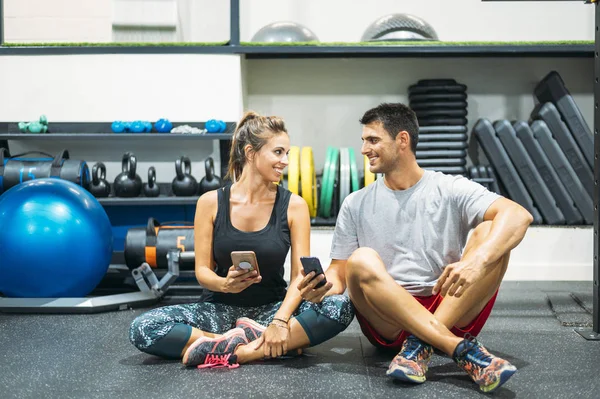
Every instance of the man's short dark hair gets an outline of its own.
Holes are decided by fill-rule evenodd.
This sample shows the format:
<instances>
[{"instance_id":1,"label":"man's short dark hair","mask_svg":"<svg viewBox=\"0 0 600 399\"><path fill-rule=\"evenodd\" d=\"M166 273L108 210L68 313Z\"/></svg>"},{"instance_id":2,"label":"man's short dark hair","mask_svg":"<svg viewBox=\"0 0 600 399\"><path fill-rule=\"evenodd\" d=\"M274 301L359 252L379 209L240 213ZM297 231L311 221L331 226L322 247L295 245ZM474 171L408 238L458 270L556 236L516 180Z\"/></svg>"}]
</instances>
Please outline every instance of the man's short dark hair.
<instances>
[{"instance_id":1,"label":"man's short dark hair","mask_svg":"<svg viewBox=\"0 0 600 399\"><path fill-rule=\"evenodd\" d=\"M374 122L381 122L384 128L394 140L400 131L408 131L411 142L411 149L416 155L416 149L418 142L418 137L419 127L416 115L412 109L405 105L400 103L383 103L365 112L359 122L364 125L367 125Z\"/></svg>"}]
</instances>

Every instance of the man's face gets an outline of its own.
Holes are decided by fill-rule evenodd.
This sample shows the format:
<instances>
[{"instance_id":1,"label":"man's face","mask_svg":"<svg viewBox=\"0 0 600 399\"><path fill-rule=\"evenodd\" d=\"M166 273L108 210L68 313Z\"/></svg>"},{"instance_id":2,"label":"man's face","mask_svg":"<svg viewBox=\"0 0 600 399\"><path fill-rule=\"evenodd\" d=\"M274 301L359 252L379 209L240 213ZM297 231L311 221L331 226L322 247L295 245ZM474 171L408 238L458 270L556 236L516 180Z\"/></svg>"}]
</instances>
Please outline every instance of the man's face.
<instances>
[{"instance_id":1,"label":"man's face","mask_svg":"<svg viewBox=\"0 0 600 399\"><path fill-rule=\"evenodd\" d=\"M363 132L361 138L363 142L361 150L362 154L367 156L369 160L369 170L373 173L386 173L396 168L400 158L400 151L398 143L390 135L384 128L382 122L374 122L363 127Z\"/></svg>"}]
</instances>

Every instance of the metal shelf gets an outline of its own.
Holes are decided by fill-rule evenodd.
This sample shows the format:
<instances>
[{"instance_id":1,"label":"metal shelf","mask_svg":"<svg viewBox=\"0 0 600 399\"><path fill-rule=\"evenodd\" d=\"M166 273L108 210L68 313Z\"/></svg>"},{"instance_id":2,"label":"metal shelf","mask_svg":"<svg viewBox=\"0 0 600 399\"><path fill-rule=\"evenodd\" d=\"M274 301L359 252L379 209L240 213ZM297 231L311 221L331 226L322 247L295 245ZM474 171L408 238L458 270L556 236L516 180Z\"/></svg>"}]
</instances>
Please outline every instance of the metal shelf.
<instances>
[{"instance_id":1,"label":"metal shelf","mask_svg":"<svg viewBox=\"0 0 600 399\"><path fill-rule=\"evenodd\" d=\"M37 134L29 133L8 133L4 134L0 134L0 140L82 140L105 139L139 139L162 140L231 140L232 134L217 133L197 134L161 133L41 133Z\"/></svg>"},{"instance_id":2,"label":"metal shelf","mask_svg":"<svg viewBox=\"0 0 600 399\"><path fill-rule=\"evenodd\" d=\"M199 196L182 197L170 196L160 196L158 197L145 197L123 198L115 197L101 198L97 198L99 203L104 206L136 206L134 205L145 206L172 205L174 206L191 205L196 205L199 198Z\"/></svg>"},{"instance_id":3,"label":"metal shelf","mask_svg":"<svg viewBox=\"0 0 600 399\"><path fill-rule=\"evenodd\" d=\"M183 45L114 46L108 45L96 46L26 46L12 47L0 46L0 55L61 55L84 54L203 54L244 55L249 59L272 58L325 58L382 57L559 57L592 58L594 54L594 44L557 44L553 43L511 44L458 44L422 45L417 42L413 44L359 46L350 44L346 45L327 44L302 46L248 45L225 45L205 46Z\"/></svg>"},{"instance_id":4,"label":"metal shelf","mask_svg":"<svg viewBox=\"0 0 600 399\"><path fill-rule=\"evenodd\" d=\"M338 58L353 57L357 58L364 57L561 57L592 58L594 54L594 44L532 44L516 45L512 44L502 45L495 44L485 45L407 45L403 44L396 46L379 45L369 46L248 46L242 47L241 51L248 59L289 58Z\"/></svg>"}]
</instances>

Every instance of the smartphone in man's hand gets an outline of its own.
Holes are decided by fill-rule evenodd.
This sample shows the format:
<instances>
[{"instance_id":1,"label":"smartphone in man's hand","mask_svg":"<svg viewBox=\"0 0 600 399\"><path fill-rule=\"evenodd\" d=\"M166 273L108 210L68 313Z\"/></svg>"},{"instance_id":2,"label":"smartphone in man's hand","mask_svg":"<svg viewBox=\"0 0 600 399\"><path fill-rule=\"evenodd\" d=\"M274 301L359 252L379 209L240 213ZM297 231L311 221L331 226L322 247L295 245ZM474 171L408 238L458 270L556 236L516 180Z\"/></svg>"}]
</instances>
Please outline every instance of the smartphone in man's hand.
<instances>
[{"instance_id":1,"label":"smartphone in man's hand","mask_svg":"<svg viewBox=\"0 0 600 399\"><path fill-rule=\"evenodd\" d=\"M300 257L301 262L306 275L307 275L311 272L315 272L315 278L320 274L324 274L319 258L315 257ZM325 278L314 287L319 289L327 283L326 278Z\"/></svg>"}]
</instances>

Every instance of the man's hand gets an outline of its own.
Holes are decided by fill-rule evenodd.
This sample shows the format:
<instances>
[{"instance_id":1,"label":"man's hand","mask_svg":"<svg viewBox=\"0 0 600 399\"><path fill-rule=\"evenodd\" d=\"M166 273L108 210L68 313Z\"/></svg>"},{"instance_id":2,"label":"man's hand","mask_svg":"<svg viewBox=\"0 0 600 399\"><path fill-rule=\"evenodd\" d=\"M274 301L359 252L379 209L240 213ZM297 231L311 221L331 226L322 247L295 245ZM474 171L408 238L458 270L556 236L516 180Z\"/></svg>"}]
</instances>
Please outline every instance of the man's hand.
<instances>
[{"instance_id":1,"label":"man's hand","mask_svg":"<svg viewBox=\"0 0 600 399\"><path fill-rule=\"evenodd\" d=\"M334 285L330 282L328 282L320 288L314 289L317 284L325 279L324 273L315 277L315 272L311 272L303 278L300 282L297 287L300 292L302 298L307 301L316 303L320 303ZM304 271L301 272L304 274Z\"/></svg>"},{"instance_id":2,"label":"man's hand","mask_svg":"<svg viewBox=\"0 0 600 399\"><path fill-rule=\"evenodd\" d=\"M448 295L451 296L460 297L470 286L481 278L483 273L483 265L472 260L470 261L461 261L448 265L444 270L433 289L433 296L439 293L444 297Z\"/></svg>"}]
</instances>

